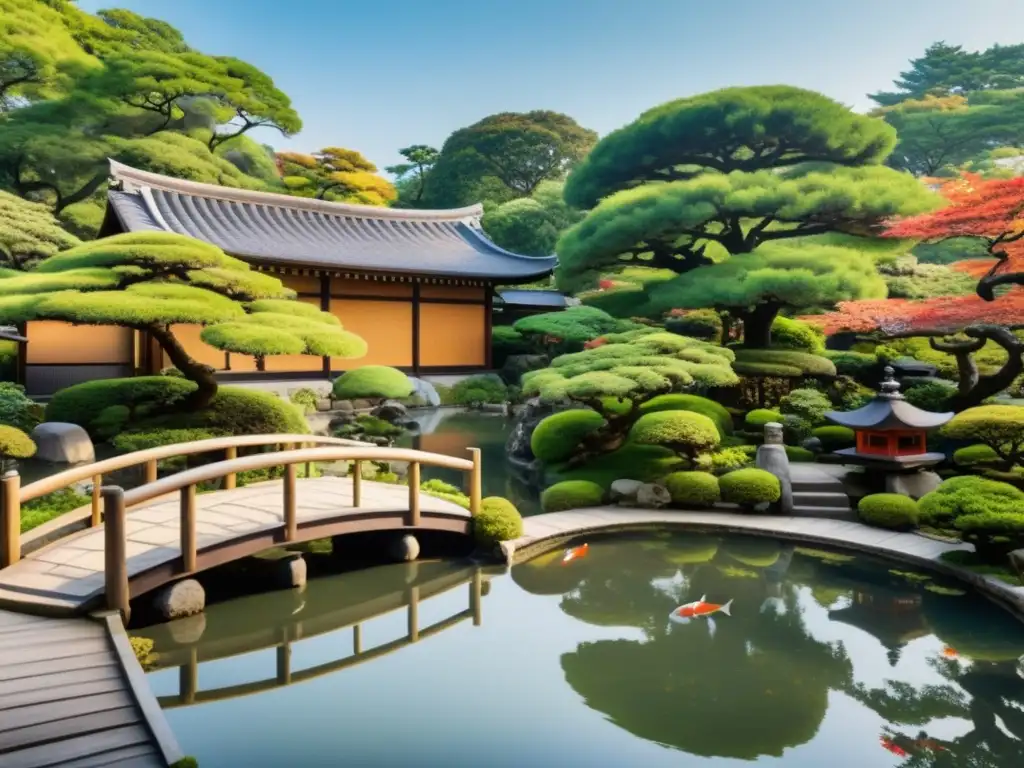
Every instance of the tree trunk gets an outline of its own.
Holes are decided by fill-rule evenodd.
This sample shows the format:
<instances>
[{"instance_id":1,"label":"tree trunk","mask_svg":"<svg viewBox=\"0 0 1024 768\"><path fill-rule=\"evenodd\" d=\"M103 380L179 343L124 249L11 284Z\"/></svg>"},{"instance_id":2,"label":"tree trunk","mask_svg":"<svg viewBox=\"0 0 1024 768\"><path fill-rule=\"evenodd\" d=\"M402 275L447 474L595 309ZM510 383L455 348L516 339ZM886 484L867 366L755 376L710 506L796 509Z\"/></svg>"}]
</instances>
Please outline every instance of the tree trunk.
<instances>
[{"instance_id":1,"label":"tree trunk","mask_svg":"<svg viewBox=\"0 0 1024 768\"><path fill-rule=\"evenodd\" d=\"M155 326L147 329L167 355L173 365L188 379L197 384L197 390L191 394L182 403L182 409L192 411L207 407L217 393L218 387L213 368L195 361L186 351L166 326Z\"/></svg>"},{"instance_id":2,"label":"tree trunk","mask_svg":"<svg viewBox=\"0 0 1024 768\"><path fill-rule=\"evenodd\" d=\"M735 322L731 313L722 313L722 329L720 341L720 345L724 347L727 346L731 339L731 333Z\"/></svg>"},{"instance_id":3,"label":"tree trunk","mask_svg":"<svg viewBox=\"0 0 1024 768\"><path fill-rule=\"evenodd\" d=\"M769 348L771 344L771 329L773 322L780 310L780 305L770 302L756 306L752 311L743 314L744 334L743 346L748 348L761 349Z\"/></svg>"},{"instance_id":4,"label":"tree trunk","mask_svg":"<svg viewBox=\"0 0 1024 768\"><path fill-rule=\"evenodd\" d=\"M998 372L987 376L978 376L973 387L965 392L961 390L950 401L950 408L956 412L979 405L985 400L1001 392L1010 386L1017 377L1024 373L1024 343L1005 327L990 325L971 327L965 330L965 334L981 342L991 340L1003 347L1008 355L1008 360ZM974 379L971 368L977 368L974 360L968 355L968 370L960 369L961 386L967 378ZM958 364L961 364L961 356L957 355Z\"/></svg>"}]
</instances>

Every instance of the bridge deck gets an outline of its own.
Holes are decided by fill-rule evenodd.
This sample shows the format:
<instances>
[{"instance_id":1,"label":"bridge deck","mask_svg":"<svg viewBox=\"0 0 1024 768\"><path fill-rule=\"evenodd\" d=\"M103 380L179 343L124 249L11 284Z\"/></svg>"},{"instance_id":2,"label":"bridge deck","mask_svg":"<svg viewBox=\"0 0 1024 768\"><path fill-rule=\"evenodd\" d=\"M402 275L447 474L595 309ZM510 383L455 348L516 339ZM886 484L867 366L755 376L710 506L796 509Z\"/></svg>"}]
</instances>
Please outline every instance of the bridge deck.
<instances>
[{"instance_id":1,"label":"bridge deck","mask_svg":"<svg viewBox=\"0 0 1024 768\"><path fill-rule=\"evenodd\" d=\"M104 533L102 525L69 536L31 553L17 563L0 571L0 606L58 616L81 614L97 604L104 591ZM198 570L277 544L283 529L283 482L273 481L233 489L200 494L196 497ZM296 499L299 541L349 530L371 530L376 527L401 528L408 505L408 487L363 481L361 485L361 506L352 508L352 483L348 478L324 477L296 481ZM146 591L174 577L181 560L180 537L180 504L177 496L131 508L127 520L127 567L133 595ZM454 530L467 527L470 512L453 503L421 493L422 526ZM237 543L235 552L227 551Z\"/></svg>"},{"instance_id":2,"label":"bridge deck","mask_svg":"<svg viewBox=\"0 0 1024 768\"><path fill-rule=\"evenodd\" d=\"M134 657L124 659L124 653L132 653L118 617L97 622L86 618L56 619L0 612L0 764L6 768L117 766L146 768L164 766L181 757ZM162 748L154 733L155 726L165 740ZM127 663L135 666L138 676L134 681Z\"/></svg>"}]
</instances>

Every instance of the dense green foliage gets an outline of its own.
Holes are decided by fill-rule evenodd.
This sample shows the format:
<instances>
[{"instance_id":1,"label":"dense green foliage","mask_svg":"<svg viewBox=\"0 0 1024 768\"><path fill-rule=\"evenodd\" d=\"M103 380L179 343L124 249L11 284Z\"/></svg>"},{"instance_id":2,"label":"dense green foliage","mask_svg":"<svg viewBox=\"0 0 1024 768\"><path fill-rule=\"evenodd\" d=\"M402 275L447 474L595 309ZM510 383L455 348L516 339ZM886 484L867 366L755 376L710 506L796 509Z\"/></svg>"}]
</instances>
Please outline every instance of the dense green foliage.
<instances>
[{"instance_id":1,"label":"dense green foliage","mask_svg":"<svg viewBox=\"0 0 1024 768\"><path fill-rule=\"evenodd\" d=\"M570 480L556 483L543 491L540 500L543 511L548 513L586 507L601 506L604 495L604 489L596 483L583 480Z\"/></svg>"},{"instance_id":2,"label":"dense green foliage","mask_svg":"<svg viewBox=\"0 0 1024 768\"><path fill-rule=\"evenodd\" d=\"M26 502L21 506L20 529L22 533L33 529L66 513L82 507L90 503L91 497L77 492L71 488L66 488Z\"/></svg>"},{"instance_id":3,"label":"dense green foliage","mask_svg":"<svg viewBox=\"0 0 1024 768\"><path fill-rule=\"evenodd\" d=\"M6 470L7 463L11 460L18 460L30 458L36 453L37 447L30 437L24 432L16 427L5 425L0 425L0 473Z\"/></svg>"},{"instance_id":4,"label":"dense green foliage","mask_svg":"<svg viewBox=\"0 0 1024 768\"><path fill-rule=\"evenodd\" d=\"M773 347L800 351L817 354L823 354L825 347L825 335L821 329L802 321L780 316L773 321L771 329L771 343Z\"/></svg>"},{"instance_id":5,"label":"dense green foliage","mask_svg":"<svg viewBox=\"0 0 1024 768\"><path fill-rule=\"evenodd\" d=\"M671 496L673 504L686 508L698 509L711 507L720 500L719 479L714 475L706 472L694 471L675 472L667 476L663 481Z\"/></svg>"},{"instance_id":6,"label":"dense green foliage","mask_svg":"<svg viewBox=\"0 0 1024 768\"><path fill-rule=\"evenodd\" d=\"M744 425L747 430L756 432L762 430L769 423L777 423L781 424L783 419L780 411L772 409L753 409L745 414L744 421Z\"/></svg>"},{"instance_id":7,"label":"dense green foliage","mask_svg":"<svg viewBox=\"0 0 1024 768\"><path fill-rule=\"evenodd\" d=\"M781 487L778 478L771 473L764 470L752 468L734 470L718 478L722 501L736 504L747 510L751 510L761 504L777 502L781 496Z\"/></svg>"},{"instance_id":8,"label":"dense green foliage","mask_svg":"<svg viewBox=\"0 0 1024 768\"><path fill-rule=\"evenodd\" d=\"M523 535L523 521L518 509L509 501L500 497L489 497L482 499L480 511L473 517L473 529L474 537L481 546L493 546L503 541L513 540Z\"/></svg>"},{"instance_id":9,"label":"dense green foliage","mask_svg":"<svg viewBox=\"0 0 1024 768\"><path fill-rule=\"evenodd\" d=\"M0 191L0 267L10 269L27 269L42 259L78 244L78 239L63 229L46 206Z\"/></svg>"},{"instance_id":10,"label":"dense green foliage","mask_svg":"<svg viewBox=\"0 0 1024 768\"><path fill-rule=\"evenodd\" d=\"M176 408L196 388L193 383L180 378L165 376L153 376L122 379L112 379L84 382L58 391L46 406L46 420L77 424L97 436L96 420L114 408L123 419L114 433L127 425Z\"/></svg>"},{"instance_id":11,"label":"dense green foliage","mask_svg":"<svg viewBox=\"0 0 1024 768\"><path fill-rule=\"evenodd\" d=\"M696 309L690 311L674 314L665 320L665 330L682 335L708 341L721 341L723 331L723 322L719 312L709 309ZM633 298L632 303L634 307L642 302L646 302L645 298L641 299Z\"/></svg>"},{"instance_id":12,"label":"dense green foliage","mask_svg":"<svg viewBox=\"0 0 1024 768\"><path fill-rule=\"evenodd\" d=\"M555 312L537 314L520 319L513 326L514 330L526 337L542 343L548 338L552 344L566 343L572 345L575 350L581 349L583 344L606 334L627 331L635 327L632 323L616 318L596 307L578 306Z\"/></svg>"},{"instance_id":13,"label":"dense green foliage","mask_svg":"<svg viewBox=\"0 0 1024 768\"><path fill-rule=\"evenodd\" d=\"M458 405L493 404L498 404L506 402L508 398L508 389L502 381L493 376L483 375L470 377L461 380L453 386L451 396L454 403Z\"/></svg>"},{"instance_id":14,"label":"dense green foliage","mask_svg":"<svg viewBox=\"0 0 1024 768\"><path fill-rule=\"evenodd\" d=\"M724 438L733 433L733 419L731 413L719 403L708 398L687 394L670 394L656 396L642 404L639 409L642 414L668 410L689 411L700 414L709 418L713 421L718 429L720 436Z\"/></svg>"},{"instance_id":15,"label":"dense green foliage","mask_svg":"<svg viewBox=\"0 0 1024 768\"><path fill-rule=\"evenodd\" d=\"M825 419L825 414L833 409L830 399L822 392L816 389L802 388L793 390L780 400L779 409L783 415L791 415L799 417L813 426L822 423Z\"/></svg>"},{"instance_id":16,"label":"dense green foliage","mask_svg":"<svg viewBox=\"0 0 1024 768\"><path fill-rule=\"evenodd\" d=\"M851 351L827 350L822 354L833 363L838 375L853 377L859 381L863 381L879 367L877 357L873 354Z\"/></svg>"},{"instance_id":17,"label":"dense green foliage","mask_svg":"<svg viewBox=\"0 0 1024 768\"><path fill-rule=\"evenodd\" d=\"M932 381L910 387L903 393L906 400L913 405L924 410L936 412L948 412L949 400L958 392L955 385L941 381Z\"/></svg>"},{"instance_id":18,"label":"dense green foliage","mask_svg":"<svg viewBox=\"0 0 1024 768\"><path fill-rule=\"evenodd\" d=\"M1006 483L975 476L960 476L945 480L939 488L923 496L917 504L920 524L958 530L965 540L973 543L979 556L991 560L1003 559L1008 552L1024 546L1024 491Z\"/></svg>"},{"instance_id":19,"label":"dense green foliage","mask_svg":"<svg viewBox=\"0 0 1024 768\"><path fill-rule=\"evenodd\" d=\"M831 360L822 356L794 350L780 349L761 349L739 348L735 350L736 360L733 364L733 368L737 374L746 377L764 377L797 378L805 376L814 376L831 377L837 374L835 367Z\"/></svg>"},{"instance_id":20,"label":"dense green foliage","mask_svg":"<svg viewBox=\"0 0 1024 768\"><path fill-rule=\"evenodd\" d=\"M890 493L880 493L863 497L858 503L857 511L861 521L872 526L896 530L910 530L917 524L918 505L912 498L903 495Z\"/></svg>"},{"instance_id":21,"label":"dense green foliage","mask_svg":"<svg viewBox=\"0 0 1024 768\"><path fill-rule=\"evenodd\" d=\"M42 407L26 396L22 386L8 382L0 382L0 425L7 425L15 427L25 432L29 432L42 421L44 411Z\"/></svg>"},{"instance_id":22,"label":"dense green foliage","mask_svg":"<svg viewBox=\"0 0 1024 768\"><path fill-rule=\"evenodd\" d=\"M553 414L543 419L536 427L531 436L531 449L534 456L541 461L550 462L560 462L568 460L577 453L585 439L607 424L606 419L594 411L585 409L574 409Z\"/></svg>"},{"instance_id":23,"label":"dense green foliage","mask_svg":"<svg viewBox=\"0 0 1024 768\"><path fill-rule=\"evenodd\" d=\"M367 365L349 371L334 381L332 388L333 396L337 399L397 399L407 397L413 392L414 386L408 376L394 368L377 365Z\"/></svg>"},{"instance_id":24,"label":"dense green foliage","mask_svg":"<svg viewBox=\"0 0 1024 768\"><path fill-rule=\"evenodd\" d=\"M968 441L987 446L999 459L1004 468L1008 469L1016 465L1024 466L1024 406L1010 405L986 405L968 409L956 415L941 430L942 434L950 439Z\"/></svg>"},{"instance_id":25,"label":"dense green foliage","mask_svg":"<svg viewBox=\"0 0 1024 768\"><path fill-rule=\"evenodd\" d=\"M811 436L820 440L824 451L834 451L852 447L856 444L856 436L853 430L847 427L836 425L828 425L815 428L811 431Z\"/></svg>"},{"instance_id":26,"label":"dense green foliage","mask_svg":"<svg viewBox=\"0 0 1024 768\"><path fill-rule=\"evenodd\" d=\"M384 206L396 199L397 193L392 183L377 174L377 167L357 151L338 147L328 147L312 154L289 152L278 153L276 159L285 187L294 195L338 202Z\"/></svg>"},{"instance_id":27,"label":"dense green foliage","mask_svg":"<svg viewBox=\"0 0 1024 768\"><path fill-rule=\"evenodd\" d=\"M709 451L717 446L720 440L719 430L711 419L698 413L686 411L658 411L642 415L633 425L629 434L630 442L640 445L656 445L665 447L675 452L694 465L698 456Z\"/></svg>"},{"instance_id":28,"label":"dense green foliage","mask_svg":"<svg viewBox=\"0 0 1024 768\"><path fill-rule=\"evenodd\" d=\"M551 181L541 181L529 197L515 198L486 211L481 223L486 233L496 244L512 252L533 256L549 256L554 253L557 240L563 231L581 219L583 214L567 205L563 199L563 186L561 182Z\"/></svg>"}]
</instances>

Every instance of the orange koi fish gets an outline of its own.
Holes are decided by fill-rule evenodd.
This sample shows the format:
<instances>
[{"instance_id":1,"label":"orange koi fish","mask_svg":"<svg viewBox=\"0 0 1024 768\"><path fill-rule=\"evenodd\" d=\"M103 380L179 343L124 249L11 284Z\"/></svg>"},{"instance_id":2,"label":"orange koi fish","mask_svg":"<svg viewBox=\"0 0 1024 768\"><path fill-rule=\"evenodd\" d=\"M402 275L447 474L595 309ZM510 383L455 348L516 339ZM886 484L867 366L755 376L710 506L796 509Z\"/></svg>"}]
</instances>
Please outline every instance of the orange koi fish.
<instances>
[{"instance_id":1,"label":"orange koi fish","mask_svg":"<svg viewBox=\"0 0 1024 768\"><path fill-rule=\"evenodd\" d=\"M880 743L883 748L895 755L902 757L908 757L909 753L890 739L884 737L880 739Z\"/></svg>"},{"instance_id":2,"label":"orange koi fish","mask_svg":"<svg viewBox=\"0 0 1024 768\"><path fill-rule=\"evenodd\" d=\"M562 564L565 565L573 561L586 556L588 552L589 546L586 542L582 545L566 550L562 560Z\"/></svg>"},{"instance_id":3,"label":"orange koi fish","mask_svg":"<svg viewBox=\"0 0 1024 768\"><path fill-rule=\"evenodd\" d=\"M944 646L941 653L946 658L957 658L959 654L958 654L957 650L949 646Z\"/></svg>"},{"instance_id":4,"label":"orange koi fish","mask_svg":"<svg viewBox=\"0 0 1024 768\"><path fill-rule=\"evenodd\" d=\"M686 622L693 618L704 616L708 616L720 612L731 616L730 609L733 601L731 599L723 605L711 603L707 603L705 594L700 600L683 605L674 610L670 615L670 619L677 622Z\"/></svg>"}]
</instances>

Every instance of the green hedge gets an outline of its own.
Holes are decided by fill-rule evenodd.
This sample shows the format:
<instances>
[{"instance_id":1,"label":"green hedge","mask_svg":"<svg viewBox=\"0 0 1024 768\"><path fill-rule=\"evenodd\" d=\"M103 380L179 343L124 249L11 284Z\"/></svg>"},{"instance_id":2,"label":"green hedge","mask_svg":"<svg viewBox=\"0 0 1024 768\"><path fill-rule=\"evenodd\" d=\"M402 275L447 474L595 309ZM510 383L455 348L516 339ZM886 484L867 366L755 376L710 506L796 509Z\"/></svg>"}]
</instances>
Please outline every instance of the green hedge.
<instances>
[{"instance_id":1,"label":"green hedge","mask_svg":"<svg viewBox=\"0 0 1024 768\"><path fill-rule=\"evenodd\" d=\"M957 393L957 387L951 383L937 382L929 382L910 387L904 393L906 400L916 407L933 412L944 413L949 411L948 403L951 397Z\"/></svg>"},{"instance_id":2,"label":"green hedge","mask_svg":"<svg viewBox=\"0 0 1024 768\"><path fill-rule=\"evenodd\" d=\"M763 430L766 424L771 423L783 423L782 415L779 411L771 409L755 409L748 412L744 418L744 423L745 427L748 431L757 432Z\"/></svg>"},{"instance_id":3,"label":"green hedge","mask_svg":"<svg viewBox=\"0 0 1024 768\"><path fill-rule=\"evenodd\" d=\"M720 314L714 310L706 309L690 311L678 317L673 317L666 319L664 325L666 330L679 335L710 341L720 341L723 331L723 324Z\"/></svg>"},{"instance_id":4,"label":"green hedge","mask_svg":"<svg viewBox=\"0 0 1024 768\"><path fill-rule=\"evenodd\" d=\"M656 396L639 407L641 414L663 411L679 410L698 413L709 418L714 422L722 438L733 433L733 419L731 413L719 403L711 399L690 394L667 394Z\"/></svg>"},{"instance_id":5,"label":"green hedge","mask_svg":"<svg viewBox=\"0 0 1024 768\"><path fill-rule=\"evenodd\" d=\"M958 449L954 452L953 459L957 465L966 467L981 466L989 464L1000 464L1002 460L992 447L987 445L979 444Z\"/></svg>"},{"instance_id":6,"label":"green hedge","mask_svg":"<svg viewBox=\"0 0 1024 768\"><path fill-rule=\"evenodd\" d=\"M0 382L0 424L15 427L27 433L41 422L45 411L43 407L26 396L22 386L9 382Z\"/></svg>"},{"instance_id":7,"label":"green hedge","mask_svg":"<svg viewBox=\"0 0 1024 768\"><path fill-rule=\"evenodd\" d=\"M225 433L207 429L159 429L144 431L130 431L119 434L110 440L111 445L120 453L130 453L164 446L205 440L221 436Z\"/></svg>"},{"instance_id":8,"label":"green hedge","mask_svg":"<svg viewBox=\"0 0 1024 768\"><path fill-rule=\"evenodd\" d=\"M805 462L814 462L816 458L814 453L807 449L797 446L792 446L786 445L785 451L789 461L798 463Z\"/></svg>"},{"instance_id":9,"label":"green hedge","mask_svg":"<svg viewBox=\"0 0 1024 768\"><path fill-rule=\"evenodd\" d=\"M821 329L802 321L779 316L774 321L771 328L771 342L772 348L781 348L819 354L824 351L825 343L825 335Z\"/></svg>"},{"instance_id":10,"label":"green hedge","mask_svg":"<svg viewBox=\"0 0 1024 768\"><path fill-rule=\"evenodd\" d=\"M571 480L557 483L544 490L541 495L541 506L544 512L555 512L586 507L601 506L604 496L604 489L596 483L583 480Z\"/></svg>"},{"instance_id":11,"label":"green hedge","mask_svg":"<svg viewBox=\"0 0 1024 768\"><path fill-rule=\"evenodd\" d=\"M66 513L82 507L91 502L91 497L77 492L70 488L65 488L27 502L21 506L20 529L24 533Z\"/></svg>"},{"instance_id":12,"label":"green hedge","mask_svg":"<svg viewBox=\"0 0 1024 768\"><path fill-rule=\"evenodd\" d=\"M878 358L873 354L850 351L827 350L822 354L833 362L839 375L845 375L863 381L875 372L878 367Z\"/></svg>"},{"instance_id":13,"label":"green hedge","mask_svg":"<svg viewBox=\"0 0 1024 768\"><path fill-rule=\"evenodd\" d=\"M196 383L187 380L169 376L145 376L130 378L97 380L73 385L57 392L46 406L46 420L51 421L73 423L81 426L95 435L97 430L94 424L100 415L112 408L123 408L123 427L142 418L159 415L167 412L196 389Z\"/></svg>"},{"instance_id":14,"label":"green hedge","mask_svg":"<svg viewBox=\"0 0 1024 768\"><path fill-rule=\"evenodd\" d=\"M771 473L764 470L753 468L734 470L722 476L719 480L721 495L723 501L739 505L745 508L750 508L761 503L773 503L779 500L781 496L781 486L777 477Z\"/></svg>"},{"instance_id":15,"label":"green hedge","mask_svg":"<svg viewBox=\"0 0 1024 768\"><path fill-rule=\"evenodd\" d=\"M673 503L682 507L695 508L711 507L721 499L719 480L712 474L705 472L695 471L691 472L676 472L669 475L665 478L664 483L672 498Z\"/></svg>"},{"instance_id":16,"label":"green hedge","mask_svg":"<svg viewBox=\"0 0 1024 768\"><path fill-rule=\"evenodd\" d=\"M758 446L750 445L723 447L706 457L712 472L718 475L731 471L749 466L754 460Z\"/></svg>"},{"instance_id":17,"label":"green hedge","mask_svg":"<svg viewBox=\"0 0 1024 768\"><path fill-rule=\"evenodd\" d=\"M785 415L796 416L805 421L812 427L822 423L825 419L825 414L833 409L829 397L819 390L808 388L800 388L793 390L780 400L779 412Z\"/></svg>"},{"instance_id":18,"label":"green hedge","mask_svg":"<svg viewBox=\"0 0 1024 768\"><path fill-rule=\"evenodd\" d=\"M414 391L414 385L407 375L392 367L375 365L367 365L347 372L333 382L332 391L334 398L347 400L352 399L399 399L407 397Z\"/></svg>"},{"instance_id":19,"label":"green hedge","mask_svg":"<svg viewBox=\"0 0 1024 768\"><path fill-rule=\"evenodd\" d=\"M315 390L308 388L301 388L289 396L289 401L306 413L316 412L318 401L322 398Z\"/></svg>"},{"instance_id":20,"label":"green hedge","mask_svg":"<svg viewBox=\"0 0 1024 768\"><path fill-rule=\"evenodd\" d=\"M574 409L553 414L543 419L536 427L531 437L531 450L537 459L547 462L561 462L571 458L580 442L589 435L608 423L601 415L594 411L581 409Z\"/></svg>"},{"instance_id":21,"label":"green hedge","mask_svg":"<svg viewBox=\"0 0 1024 768\"><path fill-rule=\"evenodd\" d=\"M12 459L17 460L27 459L35 455L37 447L31 438L22 430L14 426L0 425L0 466L6 460Z\"/></svg>"},{"instance_id":22,"label":"green hedge","mask_svg":"<svg viewBox=\"0 0 1024 768\"><path fill-rule=\"evenodd\" d=\"M794 350L778 349L757 349L737 348L736 353L736 360L733 367L737 374L745 376L775 376L787 378L794 378L807 375L818 376L837 376L836 368L832 361L823 356Z\"/></svg>"},{"instance_id":23,"label":"green hedge","mask_svg":"<svg viewBox=\"0 0 1024 768\"><path fill-rule=\"evenodd\" d=\"M199 411L167 415L143 421L138 424L138 430L158 428L171 429L206 429L229 435L274 434L307 434L311 431L302 413L290 403L269 392L237 387L221 386L209 406ZM176 381L165 377L165 381Z\"/></svg>"},{"instance_id":24,"label":"green hedge","mask_svg":"<svg viewBox=\"0 0 1024 768\"><path fill-rule=\"evenodd\" d=\"M523 534L523 520L517 508L509 501L500 497L487 497L482 500L480 511L473 519L473 527L474 537L481 546L493 546L499 542L517 539Z\"/></svg>"},{"instance_id":25,"label":"green hedge","mask_svg":"<svg viewBox=\"0 0 1024 768\"><path fill-rule=\"evenodd\" d=\"M641 416L634 424L629 433L630 442L643 445L660 445L685 455L691 456L707 451L717 446L721 438L718 428L711 419L698 413L687 411L659 411Z\"/></svg>"},{"instance_id":26,"label":"green hedge","mask_svg":"<svg viewBox=\"0 0 1024 768\"><path fill-rule=\"evenodd\" d=\"M838 425L833 426L824 426L813 429L810 435L821 441L822 446L825 451L833 451L847 448L855 446L856 442L856 433L850 428Z\"/></svg>"},{"instance_id":27,"label":"green hedge","mask_svg":"<svg viewBox=\"0 0 1024 768\"><path fill-rule=\"evenodd\" d=\"M857 508L859 517L861 521L871 526L896 530L909 530L916 526L918 515L918 503L909 497L897 494L887 493L880 493L865 497L860 500Z\"/></svg>"}]
</instances>

